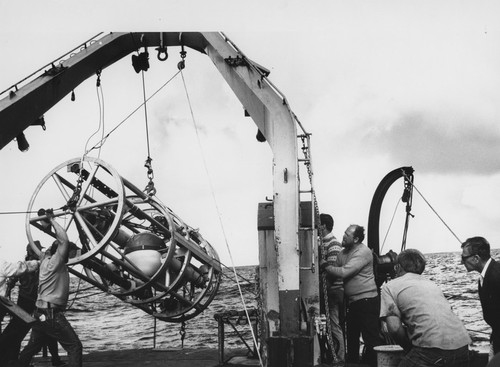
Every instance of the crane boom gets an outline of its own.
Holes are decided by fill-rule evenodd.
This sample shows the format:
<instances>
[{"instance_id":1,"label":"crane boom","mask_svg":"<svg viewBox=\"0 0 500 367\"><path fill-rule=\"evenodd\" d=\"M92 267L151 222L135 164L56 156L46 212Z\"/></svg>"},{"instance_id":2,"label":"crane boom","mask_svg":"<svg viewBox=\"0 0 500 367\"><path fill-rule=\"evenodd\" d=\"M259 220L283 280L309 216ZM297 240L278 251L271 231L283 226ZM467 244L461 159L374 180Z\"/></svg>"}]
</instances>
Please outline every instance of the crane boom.
<instances>
[{"instance_id":1,"label":"crane boom","mask_svg":"<svg viewBox=\"0 0 500 367\"><path fill-rule=\"evenodd\" d=\"M188 47L208 56L236 95L272 149L273 155L273 219L272 234L259 243L261 268L273 265L273 270L265 272L267 278L260 280L261 287L266 287L263 315L273 315L272 319L266 320L271 326L264 329L270 334L261 336L270 340L274 337L288 339L291 343L282 343L281 339L269 344L269 357L288 360L301 349L301 360L308 360L313 366L318 363L317 348L313 348L313 320L304 320L319 298L318 278L313 266L304 272L304 258L314 265L317 261L316 237L317 232L312 218L310 229L304 232L299 223L300 213L299 167L297 140L297 121L285 98L267 78L269 72L248 58L221 32L134 32L130 33L111 33L86 43L80 47L79 51L56 63L52 63L38 76L26 83L10 87L0 101L0 150L31 125L35 124L52 107L88 78L142 47L156 47L160 58L163 48L173 46ZM279 323L274 317L279 314Z\"/></svg>"}]
</instances>

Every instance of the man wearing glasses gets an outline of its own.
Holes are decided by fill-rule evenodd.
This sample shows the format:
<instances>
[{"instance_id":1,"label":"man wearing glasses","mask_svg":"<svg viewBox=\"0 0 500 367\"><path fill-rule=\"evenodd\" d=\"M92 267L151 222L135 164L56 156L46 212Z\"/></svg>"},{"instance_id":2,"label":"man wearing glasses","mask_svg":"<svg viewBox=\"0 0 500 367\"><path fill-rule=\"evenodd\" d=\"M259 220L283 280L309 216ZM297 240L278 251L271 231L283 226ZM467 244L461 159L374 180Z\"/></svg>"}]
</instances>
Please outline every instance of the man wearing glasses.
<instances>
[{"instance_id":1,"label":"man wearing glasses","mask_svg":"<svg viewBox=\"0 0 500 367\"><path fill-rule=\"evenodd\" d=\"M486 239L482 237L473 237L466 240L462 245L462 263L468 272L475 271L479 272L480 276L478 284L478 291L483 313L483 317L486 323L491 326L492 330L490 338L490 359L496 354L500 353L500 314L498 311L500 307L500 264L490 257L490 245Z\"/></svg>"}]
</instances>

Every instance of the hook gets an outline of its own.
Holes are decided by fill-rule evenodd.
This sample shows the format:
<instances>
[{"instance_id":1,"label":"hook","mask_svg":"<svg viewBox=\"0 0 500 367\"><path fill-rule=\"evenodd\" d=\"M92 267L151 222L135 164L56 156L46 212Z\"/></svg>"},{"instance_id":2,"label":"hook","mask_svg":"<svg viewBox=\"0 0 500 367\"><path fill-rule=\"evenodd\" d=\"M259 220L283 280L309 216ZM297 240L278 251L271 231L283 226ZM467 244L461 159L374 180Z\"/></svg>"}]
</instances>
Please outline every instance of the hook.
<instances>
[{"instance_id":1,"label":"hook","mask_svg":"<svg viewBox=\"0 0 500 367\"><path fill-rule=\"evenodd\" d=\"M163 61L167 60L168 57L167 48L168 47L164 46L163 37L163 32L160 32L160 46L155 49L159 52L158 53L157 56L158 60Z\"/></svg>"},{"instance_id":2,"label":"hook","mask_svg":"<svg viewBox=\"0 0 500 367\"><path fill-rule=\"evenodd\" d=\"M185 60L187 52L185 51L184 46L185 45L181 45L181 53L180 51L181 60L178 64L177 66L179 70L181 70L185 68Z\"/></svg>"}]
</instances>

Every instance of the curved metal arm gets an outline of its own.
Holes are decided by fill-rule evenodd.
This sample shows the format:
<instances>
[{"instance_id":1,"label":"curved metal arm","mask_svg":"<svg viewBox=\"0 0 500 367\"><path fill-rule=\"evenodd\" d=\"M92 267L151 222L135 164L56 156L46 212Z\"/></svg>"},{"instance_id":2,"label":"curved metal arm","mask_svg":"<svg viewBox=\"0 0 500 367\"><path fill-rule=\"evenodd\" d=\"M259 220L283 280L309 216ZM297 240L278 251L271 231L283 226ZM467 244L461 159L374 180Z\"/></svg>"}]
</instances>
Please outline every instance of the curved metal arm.
<instances>
[{"instance_id":1,"label":"curved metal arm","mask_svg":"<svg viewBox=\"0 0 500 367\"><path fill-rule=\"evenodd\" d=\"M386 175L379 184L374 194L370 208L369 215L367 243L368 241L368 247L373 250L375 254L380 255L380 244L379 229L381 208L385 195L393 183L397 180L402 177L405 179L405 186L402 198L403 201L407 203L406 208L406 213L407 213L403 238L402 248L404 248L406 241L406 236L408 228L408 223L411 209L413 186L413 175L414 169L411 167L402 167L395 169Z\"/></svg>"}]
</instances>

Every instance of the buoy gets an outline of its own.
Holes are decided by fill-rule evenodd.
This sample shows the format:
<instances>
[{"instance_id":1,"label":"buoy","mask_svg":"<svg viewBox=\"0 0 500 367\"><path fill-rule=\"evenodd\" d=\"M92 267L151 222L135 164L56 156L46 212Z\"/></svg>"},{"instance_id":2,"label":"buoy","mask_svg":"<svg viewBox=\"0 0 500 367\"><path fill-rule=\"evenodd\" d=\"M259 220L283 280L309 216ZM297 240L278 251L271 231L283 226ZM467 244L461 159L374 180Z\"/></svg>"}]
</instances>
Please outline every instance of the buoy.
<instances>
[{"instance_id":1,"label":"buoy","mask_svg":"<svg viewBox=\"0 0 500 367\"><path fill-rule=\"evenodd\" d=\"M402 347L398 345L382 345L373 348L377 353L377 367L397 367L404 355L404 351Z\"/></svg>"},{"instance_id":2,"label":"buoy","mask_svg":"<svg viewBox=\"0 0 500 367\"><path fill-rule=\"evenodd\" d=\"M130 237L126 244L124 252L135 266L141 270L145 275L149 277L155 274L161 266L161 254L159 251L166 248L166 246L162 239L151 233L147 232L143 232Z\"/></svg>"}]
</instances>

